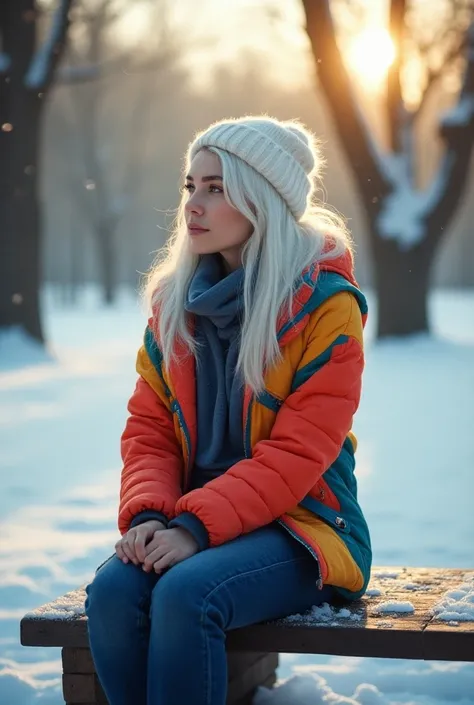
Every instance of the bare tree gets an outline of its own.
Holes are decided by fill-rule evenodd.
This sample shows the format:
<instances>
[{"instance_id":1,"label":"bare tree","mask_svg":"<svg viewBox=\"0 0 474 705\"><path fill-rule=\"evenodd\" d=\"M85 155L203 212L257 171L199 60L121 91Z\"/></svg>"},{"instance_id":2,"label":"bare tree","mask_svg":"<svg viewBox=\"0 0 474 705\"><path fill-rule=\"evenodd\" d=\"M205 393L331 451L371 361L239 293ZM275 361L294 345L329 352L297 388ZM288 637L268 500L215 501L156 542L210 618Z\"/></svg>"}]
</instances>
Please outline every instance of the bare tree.
<instances>
[{"instance_id":1,"label":"bare tree","mask_svg":"<svg viewBox=\"0 0 474 705\"><path fill-rule=\"evenodd\" d=\"M0 4L0 269L0 328L18 326L39 341L43 341L39 302L41 236L41 212L38 193L38 181L40 153L40 128L45 102L51 87L57 65L64 50L69 23L69 13L73 0L59 0L56 10L51 14L50 26L43 41L37 47L41 15L34 0L3 0Z\"/></svg>"},{"instance_id":2,"label":"bare tree","mask_svg":"<svg viewBox=\"0 0 474 705\"><path fill-rule=\"evenodd\" d=\"M406 0L391 0L389 15L390 33L396 48L396 58L388 74L384 113L389 135L389 150L384 150L372 137L368 123L356 96L337 41L335 23L329 0L303 0L307 27L321 88L326 97L343 148L351 168L359 196L364 209L375 266L375 279L378 297L378 337L407 335L428 330L427 297L434 256L467 190L469 168L474 142L474 24L472 0L448 0L446 6L451 11L434 33L432 17L417 25L414 16L414 4ZM456 105L438 121L438 133L444 144L444 153L430 184L423 191L417 187L416 170L415 130L432 90L453 66L461 78ZM424 66L425 83L419 104L411 110L404 98L402 71L413 52Z\"/></svg>"},{"instance_id":3,"label":"bare tree","mask_svg":"<svg viewBox=\"0 0 474 705\"><path fill-rule=\"evenodd\" d=\"M122 0L104 0L91 6L87 0L77 0L75 23L78 33L78 41L70 43L66 65L63 74L66 83L86 83L70 90L74 135L81 149L83 179L76 191L81 201L82 213L95 242L104 302L110 304L114 300L118 279L117 228L141 186L151 126L156 123L156 115L152 120L151 111L155 96L159 94L162 100L168 96L175 82L180 78L178 69L179 49L168 23L168 7L166 1L157 6L145 8L153 28L153 41L150 49L114 47L110 40L114 26L123 13ZM122 103L120 112L116 113L116 105L108 99L110 93L122 93L126 82L128 95L135 88L135 99Z\"/></svg>"}]
</instances>

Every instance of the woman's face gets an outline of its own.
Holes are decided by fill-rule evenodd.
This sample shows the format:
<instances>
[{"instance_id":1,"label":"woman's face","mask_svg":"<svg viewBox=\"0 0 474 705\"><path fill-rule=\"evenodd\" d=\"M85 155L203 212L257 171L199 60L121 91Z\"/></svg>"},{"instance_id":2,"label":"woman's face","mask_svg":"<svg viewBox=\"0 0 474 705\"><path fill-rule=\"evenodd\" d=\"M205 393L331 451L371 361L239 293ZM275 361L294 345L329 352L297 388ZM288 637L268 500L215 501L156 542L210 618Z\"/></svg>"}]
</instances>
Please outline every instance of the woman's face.
<instances>
[{"instance_id":1,"label":"woman's face","mask_svg":"<svg viewBox=\"0 0 474 705\"><path fill-rule=\"evenodd\" d=\"M252 231L252 226L245 216L227 202L224 195L221 164L217 155L205 149L197 153L192 162L184 184L188 194L185 206L185 215L188 228L189 246L192 252L199 255L215 253L220 253L224 259L229 270L236 270L241 264L241 252Z\"/></svg>"}]
</instances>

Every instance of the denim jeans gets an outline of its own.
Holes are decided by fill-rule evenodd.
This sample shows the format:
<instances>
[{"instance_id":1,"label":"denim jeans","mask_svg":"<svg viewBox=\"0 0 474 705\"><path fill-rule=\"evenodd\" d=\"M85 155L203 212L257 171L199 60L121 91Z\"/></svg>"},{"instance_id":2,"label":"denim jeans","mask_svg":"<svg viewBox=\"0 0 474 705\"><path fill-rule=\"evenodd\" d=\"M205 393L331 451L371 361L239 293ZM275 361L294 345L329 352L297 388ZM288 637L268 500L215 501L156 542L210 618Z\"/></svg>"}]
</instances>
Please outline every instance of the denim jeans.
<instances>
[{"instance_id":1,"label":"denim jeans","mask_svg":"<svg viewBox=\"0 0 474 705\"><path fill-rule=\"evenodd\" d=\"M316 584L319 574L317 562L304 547L277 524L271 524L220 546L205 550L172 567L159 577L154 573L147 573L132 563L125 564L114 555L99 568L91 584L87 586L86 610L91 650L100 682L111 705L225 705L227 686L225 635L227 630L306 611L310 606L332 600L333 590L329 585L318 591Z\"/></svg>"}]
</instances>

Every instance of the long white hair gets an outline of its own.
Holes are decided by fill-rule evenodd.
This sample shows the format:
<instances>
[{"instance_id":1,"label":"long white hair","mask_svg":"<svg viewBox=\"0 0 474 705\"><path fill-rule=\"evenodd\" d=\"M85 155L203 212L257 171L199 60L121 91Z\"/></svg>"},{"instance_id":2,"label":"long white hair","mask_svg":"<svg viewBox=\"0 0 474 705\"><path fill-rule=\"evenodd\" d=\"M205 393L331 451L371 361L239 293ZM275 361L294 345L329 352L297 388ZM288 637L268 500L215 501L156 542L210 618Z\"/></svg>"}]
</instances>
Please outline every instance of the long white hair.
<instances>
[{"instance_id":1,"label":"long white hair","mask_svg":"<svg viewBox=\"0 0 474 705\"><path fill-rule=\"evenodd\" d=\"M265 178L241 159L226 151L213 147L206 147L219 157L222 167L224 194L228 203L242 213L253 225L253 232L242 251L242 261L244 269L244 310L237 370L243 377L244 382L257 394L264 389L264 370L281 360L276 327L279 314L286 309L291 310L295 284L307 266L325 260L335 258L352 249L351 238L342 217L314 198L314 189L310 195L305 213L297 222L283 199ZM159 314L155 322L155 331L162 351L165 368L169 368L171 361L177 359L175 341L182 343L189 354L197 356L197 345L188 327L185 303L189 285L201 256L190 253L184 207L188 195L184 192L169 239L150 269L143 288L143 295L154 310L159 309ZM317 170L312 175L315 188L320 182L323 161L315 138L299 122L287 123L305 132L316 155ZM192 143L186 157L184 175L190 170Z\"/></svg>"}]
</instances>

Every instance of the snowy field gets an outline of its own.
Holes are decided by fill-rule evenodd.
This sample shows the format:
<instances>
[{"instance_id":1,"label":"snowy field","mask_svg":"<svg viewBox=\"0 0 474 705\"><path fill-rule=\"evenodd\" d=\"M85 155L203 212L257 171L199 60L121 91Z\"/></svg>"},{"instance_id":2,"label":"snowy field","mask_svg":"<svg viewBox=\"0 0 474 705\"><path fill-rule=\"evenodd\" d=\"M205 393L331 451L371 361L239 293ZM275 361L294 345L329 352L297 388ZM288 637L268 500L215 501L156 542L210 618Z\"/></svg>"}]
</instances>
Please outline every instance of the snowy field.
<instances>
[{"instance_id":1,"label":"snowy field","mask_svg":"<svg viewBox=\"0 0 474 705\"><path fill-rule=\"evenodd\" d=\"M19 621L25 612L89 580L99 562L109 554L117 537L116 522L120 466L119 438L126 416L125 404L135 381L134 360L146 319L132 295L124 293L116 307L108 312L99 307L92 292L88 292L77 309L62 308L50 293L45 298L47 336L50 341L50 358L28 346L16 335L0 337L0 705L59 705L62 701L60 690L60 649L32 649L19 646ZM471 438L474 416L474 292L437 292L430 300L436 337L372 345L374 310L367 332L367 363L363 398L355 429L359 438L358 473L361 502L371 527L375 564L474 568L474 447ZM474 664L282 655L280 672L281 686L272 693L261 691L255 698L256 705L462 705L474 704Z\"/></svg>"}]
</instances>

